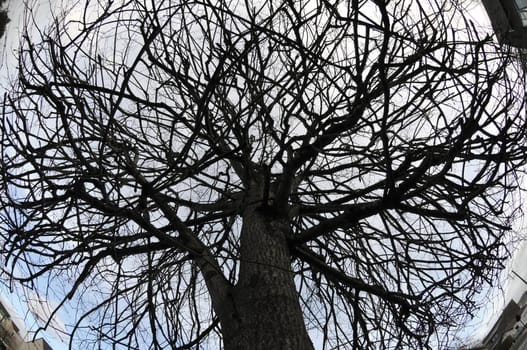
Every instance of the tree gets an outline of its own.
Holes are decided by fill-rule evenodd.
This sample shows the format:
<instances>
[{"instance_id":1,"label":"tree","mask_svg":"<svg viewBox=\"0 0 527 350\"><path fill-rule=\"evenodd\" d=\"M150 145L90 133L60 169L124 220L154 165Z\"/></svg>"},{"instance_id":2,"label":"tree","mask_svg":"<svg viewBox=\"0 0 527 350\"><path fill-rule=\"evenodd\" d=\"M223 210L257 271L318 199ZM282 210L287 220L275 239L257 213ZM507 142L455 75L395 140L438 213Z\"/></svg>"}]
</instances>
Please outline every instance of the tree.
<instances>
[{"instance_id":1,"label":"tree","mask_svg":"<svg viewBox=\"0 0 527 350\"><path fill-rule=\"evenodd\" d=\"M10 20L9 19L8 15L7 10L1 8L6 0L0 0L0 38L2 37L5 31L5 29Z\"/></svg>"},{"instance_id":2,"label":"tree","mask_svg":"<svg viewBox=\"0 0 527 350\"><path fill-rule=\"evenodd\" d=\"M222 1L96 1L54 20L51 27L24 36L17 84L5 97L2 124L2 211L5 267L13 279L30 285L44 282L62 296L62 306L78 299L85 309L72 330L82 336L84 349L106 344L131 349L195 349L220 342L225 349L312 349L311 338L331 349L416 349L448 345L448 331L463 323L476 308L475 295L495 281L509 253L511 226L520 206L515 197L526 152L525 98L522 80L512 56L463 16L452 1L375 0L267 1L226 2Z\"/></svg>"}]
</instances>

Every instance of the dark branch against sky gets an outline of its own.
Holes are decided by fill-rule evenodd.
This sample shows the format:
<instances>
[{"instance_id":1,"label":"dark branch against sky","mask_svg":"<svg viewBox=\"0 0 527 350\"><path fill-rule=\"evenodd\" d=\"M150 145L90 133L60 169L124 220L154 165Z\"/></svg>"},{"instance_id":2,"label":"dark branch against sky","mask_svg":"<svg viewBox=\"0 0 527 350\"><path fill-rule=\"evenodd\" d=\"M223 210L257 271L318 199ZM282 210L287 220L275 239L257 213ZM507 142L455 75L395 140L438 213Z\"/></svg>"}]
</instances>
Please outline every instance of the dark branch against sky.
<instances>
[{"instance_id":1,"label":"dark branch against sky","mask_svg":"<svg viewBox=\"0 0 527 350\"><path fill-rule=\"evenodd\" d=\"M24 36L17 82L4 100L1 126L3 251L7 269L17 265L24 274L11 277L27 284L44 279L65 304L77 299L87 313L73 326L85 348L103 343L142 348L192 347L226 338L232 325L250 323L244 311L252 305L248 300L264 290L269 311L292 294L291 315L298 304L303 324L329 347L365 349L414 349L449 345L448 331L462 324L475 308L474 295L494 282L508 255L512 224L520 204L513 200L525 162L526 126L523 81L513 56L475 28L450 1L323 1L317 2L283 1L231 2L88 2L80 17L76 11L56 19L50 28Z\"/></svg>"},{"instance_id":2,"label":"dark branch against sky","mask_svg":"<svg viewBox=\"0 0 527 350\"><path fill-rule=\"evenodd\" d=\"M6 27L10 20L9 20L7 11L4 7L6 0L0 0L0 38L2 37L5 31Z\"/></svg>"}]
</instances>

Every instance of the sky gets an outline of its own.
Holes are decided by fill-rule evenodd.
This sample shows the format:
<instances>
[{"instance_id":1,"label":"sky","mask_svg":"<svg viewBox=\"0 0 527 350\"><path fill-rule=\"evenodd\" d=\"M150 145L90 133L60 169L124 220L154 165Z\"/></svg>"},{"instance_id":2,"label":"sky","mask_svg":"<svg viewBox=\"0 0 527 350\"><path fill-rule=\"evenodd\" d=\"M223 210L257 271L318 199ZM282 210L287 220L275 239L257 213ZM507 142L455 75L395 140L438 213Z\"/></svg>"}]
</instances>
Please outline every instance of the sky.
<instances>
[{"instance_id":1,"label":"sky","mask_svg":"<svg viewBox=\"0 0 527 350\"><path fill-rule=\"evenodd\" d=\"M476 331L471 333L472 338L482 338L493 324L509 300L513 299L518 301L523 293L527 290L527 284L513 274L511 269L521 276L527 281L527 243L517 245L515 255L504 275L502 285L503 291L494 292L495 298L482 309L468 327ZM22 23L24 6L23 2L18 0L8 0L7 4L11 20L4 37L0 39L0 90L5 90L8 86L6 77L13 74L17 62L13 53L17 45L20 27L20 23ZM5 299L13 304L13 308L20 316L16 322L20 325L24 324L31 329L35 322L27 311L26 306L20 302L16 294L11 292L5 286L0 286L0 300ZM62 0L40 0L38 7L38 17L43 23L50 18L51 10ZM470 14L474 21L480 23L488 23L488 19L482 7L475 4L470 7ZM54 350L64 350L68 347L47 333L41 334L52 346ZM525 226L523 222L518 224L517 230L523 233ZM60 318L65 323L70 323L74 320L69 320L63 313Z\"/></svg>"}]
</instances>

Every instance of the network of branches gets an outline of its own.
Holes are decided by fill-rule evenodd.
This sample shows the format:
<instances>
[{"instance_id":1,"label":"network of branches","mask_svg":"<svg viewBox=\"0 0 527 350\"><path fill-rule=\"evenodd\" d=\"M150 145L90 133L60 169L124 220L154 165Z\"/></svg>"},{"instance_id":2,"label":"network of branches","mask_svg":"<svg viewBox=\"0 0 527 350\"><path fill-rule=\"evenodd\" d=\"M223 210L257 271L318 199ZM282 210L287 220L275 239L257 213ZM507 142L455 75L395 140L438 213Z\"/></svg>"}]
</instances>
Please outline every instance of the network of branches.
<instances>
[{"instance_id":1,"label":"network of branches","mask_svg":"<svg viewBox=\"0 0 527 350\"><path fill-rule=\"evenodd\" d=\"M71 328L84 349L104 344L133 349L181 349L221 343L221 326L212 306L204 261L235 287L238 277L244 209L255 204L287 222L290 265L307 329L324 348L389 349L440 347L448 345L447 331L463 323L476 308L475 295L494 282L509 253L508 244L518 203L513 197L527 152L523 81L511 56L458 11L451 1L435 0L288 0L88 1L54 18L48 28L28 27L20 50L17 82L4 98L1 126L1 208L4 267L14 280L34 286L42 286L67 309L76 300L84 312Z\"/></svg>"}]
</instances>

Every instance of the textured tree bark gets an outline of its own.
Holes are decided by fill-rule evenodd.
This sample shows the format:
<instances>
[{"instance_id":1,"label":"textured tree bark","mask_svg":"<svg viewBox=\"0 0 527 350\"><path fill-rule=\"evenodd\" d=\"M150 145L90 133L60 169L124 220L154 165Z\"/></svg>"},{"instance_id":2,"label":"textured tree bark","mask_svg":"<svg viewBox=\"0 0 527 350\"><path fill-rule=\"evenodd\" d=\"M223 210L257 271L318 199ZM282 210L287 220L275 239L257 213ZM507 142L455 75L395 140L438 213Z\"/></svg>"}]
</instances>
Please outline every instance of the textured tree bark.
<instances>
[{"instance_id":1,"label":"textured tree bark","mask_svg":"<svg viewBox=\"0 0 527 350\"><path fill-rule=\"evenodd\" d=\"M244 213L241 237L241 256L239 280L233 291L233 316L229 322L222 322L225 350L232 350L285 349L298 350L314 349L307 333L298 297L290 267L290 255L288 251L286 236L288 229L287 220L275 216L260 209L250 209Z\"/></svg>"}]
</instances>

